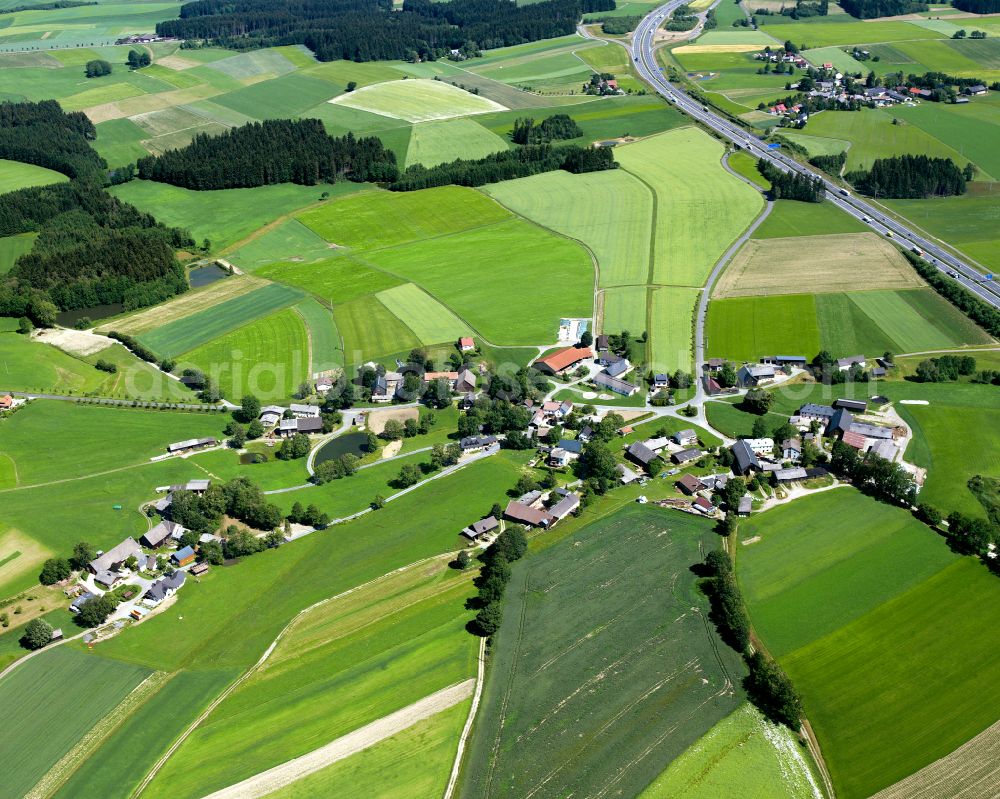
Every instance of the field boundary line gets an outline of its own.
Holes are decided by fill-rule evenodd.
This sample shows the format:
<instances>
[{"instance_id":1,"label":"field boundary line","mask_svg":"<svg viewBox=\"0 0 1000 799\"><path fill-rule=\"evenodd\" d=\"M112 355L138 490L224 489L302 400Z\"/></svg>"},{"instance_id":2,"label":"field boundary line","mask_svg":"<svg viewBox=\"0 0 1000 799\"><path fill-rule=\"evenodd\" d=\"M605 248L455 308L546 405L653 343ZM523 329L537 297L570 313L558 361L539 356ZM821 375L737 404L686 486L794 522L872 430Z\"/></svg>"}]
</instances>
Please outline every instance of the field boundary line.
<instances>
[{"instance_id":1,"label":"field boundary line","mask_svg":"<svg viewBox=\"0 0 1000 799\"><path fill-rule=\"evenodd\" d=\"M312 332L308 322L305 317L301 312L297 304L290 306L292 310L295 313L305 329L307 345L307 372L306 379L310 380L313 373L313 351Z\"/></svg>"},{"instance_id":2,"label":"field boundary line","mask_svg":"<svg viewBox=\"0 0 1000 799\"><path fill-rule=\"evenodd\" d=\"M479 706L485 678L486 638L481 637L479 646L476 685L470 710L460 737L451 773L442 799L451 799L460 773L465 747L473 725Z\"/></svg>"},{"instance_id":3,"label":"field boundary line","mask_svg":"<svg viewBox=\"0 0 1000 799\"><path fill-rule=\"evenodd\" d=\"M241 675L219 694L197 718L188 725L167 751L153 765L140 784L130 795L130 799L140 796L174 753L195 730L229 695L259 670L269 658L281 640L301 616L319 607L347 596L390 577L442 557L450 557L452 553L445 553L424 558L391 571L332 596L320 600L297 612L282 629L253 666Z\"/></svg>"},{"instance_id":4,"label":"field boundary line","mask_svg":"<svg viewBox=\"0 0 1000 799\"><path fill-rule=\"evenodd\" d=\"M475 680L471 678L435 692L407 706L343 735L312 751L225 788L207 795L204 799L257 799L265 796L285 785L292 784L342 760L390 738L456 705L472 694Z\"/></svg>"}]
</instances>

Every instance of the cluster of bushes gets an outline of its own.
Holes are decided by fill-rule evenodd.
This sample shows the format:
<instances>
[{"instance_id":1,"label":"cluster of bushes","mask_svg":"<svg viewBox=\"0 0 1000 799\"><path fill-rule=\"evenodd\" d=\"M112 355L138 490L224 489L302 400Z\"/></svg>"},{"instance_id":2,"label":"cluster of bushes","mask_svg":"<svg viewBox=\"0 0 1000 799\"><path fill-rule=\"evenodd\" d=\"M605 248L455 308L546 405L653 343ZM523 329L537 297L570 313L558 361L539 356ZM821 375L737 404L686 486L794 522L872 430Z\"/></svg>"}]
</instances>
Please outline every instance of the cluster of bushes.
<instances>
[{"instance_id":1,"label":"cluster of bushes","mask_svg":"<svg viewBox=\"0 0 1000 799\"><path fill-rule=\"evenodd\" d=\"M966 181L974 176L974 168L969 165L963 171L950 158L935 158L924 155L903 155L875 160L869 171L859 170L850 173L845 176L857 189L865 194L881 198L925 198L933 196L952 196L964 194L966 190Z\"/></svg>"},{"instance_id":2,"label":"cluster of bushes","mask_svg":"<svg viewBox=\"0 0 1000 799\"><path fill-rule=\"evenodd\" d=\"M90 562L96 558L96 549L86 541L80 541L75 545L70 557L57 556L47 559L44 563L39 576L39 582L44 585L51 585L66 579L75 571L84 570Z\"/></svg>"},{"instance_id":3,"label":"cluster of bushes","mask_svg":"<svg viewBox=\"0 0 1000 799\"><path fill-rule=\"evenodd\" d=\"M170 513L173 520L186 528L199 534L214 532L220 525L223 515L243 522L254 529L272 531L281 524L283 517L279 508L268 501L259 487L245 477L237 477L225 483L214 483L201 495L182 490L173 493Z\"/></svg>"},{"instance_id":4,"label":"cluster of bushes","mask_svg":"<svg viewBox=\"0 0 1000 799\"><path fill-rule=\"evenodd\" d=\"M522 145L534 145L547 143L556 140L565 140L577 138L583 135L583 131L570 116L563 114L557 114L546 118L536 125L534 118L519 118L515 120L511 136L514 143Z\"/></svg>"},{"instance_id":5,"label":"cluster of bushes","mask_svg":"<svg viewBox=\"0 0 1000 799\"><path fill-rule=\"evenodd\" d=\"M940 357L923 360L919 363L916 370L916 378L921 382L953 382L958 380L960 376L969 376L974 374L976 370L976 362L974 357L968 356L945 355Z\"/></svg>"},{"instance_id":6,"label":"cluster of bushes","mask_svg":"<svg viewBox=\"0 0 1000 799\"><path fill-rule=\"evenodd\" d=\"M607 35L621 35L626 34L634 30L642 19L642 17L637 15L627 15L629 16L609 17L603 20L601 24L602 32Z\"/></svg>"},{"instance_id":7,"label":"cluster of bushes","mask_svg":"<svg viewBox=\"0 0 1000 799\"><path fill-rule=\"evenodd\" d=\"M321 182L332 183L344 178L359 182L383 182L397 180L398 174L395 155L376 137L355 138L352 132L337 138L330 137L319 119L253 121L219 135L199 134L185 147L138 160L138 177L198 190L252 187L287 182L312 186Z\"/></svg>"},{"instance_id":8,"label":"cluster of bushes","mask_svg":"<svg viewBox=\"0 0 1000 799\"><path fill-rule=\"evenodd\" d=\"M903 254L921 277L941 295L994 337L1000 337L1000 312L955 281L945 277L934 267L907 250Z\"/></svg>"},{"instance_id":9,"label":"cluster of bushes","mask_svg":"<svg viewBox=\"0 0 1000 799\"><path fill-rule=\"evenodd\" d=\"M846 164L847 155L845 151L834 155L819 155L809 158L809 163L832 175L839 175Z\"/></svg>"},{"instance_id":10,"label":"cluster of bushes","mask_svg":"<svg viewBox=\"0 0 1000 799\"><path fill-rule=\"evenodd\" d=\"M801 701L789 679L777 663L760 651L748 652L750 641L750 623L729 556L724 552L712 551L706 557L704 566L709 575L705 586L712 605L712 618L725 642L741 653L750 673L742 680L749 699L772 721L784 724L794 731L800 730L802 712Z\"/></svg>"},{"instance_id":11,"label":"cluster of bushes","mask_svg":"<svg viewBox=\"0 0 1000 799\"><path fill-rule=\"evenodd\" d=\"M547 144L537 145L528 145L518 149L500 152L478 159L459 159L429 168L417 163L409 167L398 180L387 187L394 191L410 191L446 185L478 186L561 169L574 173L580 173L617 168L611 149L568 145L555 148Z\"/></svg>"},{"instance_id":12,"label":"cluster of bushes","mask_svg":"<svg viewBox=\"0 0 1000 799\"><path fill-rule=\"evenodd\" d=\"M310 477L311 482L321 485L331 481L353 475L358 469L360 459L349 453L345 453L338 458L322 461L314 467L314 474Z\"/></svg>"},{"instance_id":13,"label":"cluster of bushes","mask_svg":"<svg viewBox=\"0 0 1000 799\"><path fill-rule=\"evenodd\" d=\"M85 77L92 78L110 75L112 72L112 66L108 61L101 59L95 59L87 62L85 66Z\"/></svg>"},{"instance_id":14,"label":"cluster of bushes","mask_svg":"<svg viewBox=\"0 0 1000 799\"><path fill-rule=\"evenodd\" d=\"M117 365L104 359L98 359L95 364L96 369L112 374L117 373Z\"/></svg>"},{"instance_id":15,"label":"cluster of bushes","mask_svg":"<svg viewBox=\"0 0 1000 799\"><path fill-rule=\"evenodd\" d=\"M157 363L157 355L131 335L113 331L107 332L108 337L119 342L140 359L152 363Z\"/></svg>"},{"instance_id":16,"label":"cluster of bushes","mask_svg":"<svg viewBox=\"0 0 1000 799\"><path fill-rule=\"evenodd\" d=\"M807 368L817 382L821 382L828 385L836 385L844 383L854 383L867 382L869 378L868 374L860 364L856 364L845 370L840 369L833 354L826 350L821 350L812 360Z\"/></svg>"},{"instance_id":17,"label":"cluster of bushes","mask_svg":"<svg viewBox=\"0 0 1000 799\"><path fill-rule=\"evenodd\" d=\"M527 536L524 528L518 525L509 525L486 550L482 557L483 565L478 581L478 602L480 608L472 625L476 633L485 637L493 635L499 628L502 622L504 593L511 576L511 568L510 564L520 559L527 551Z\"/></svg>"},{"instance_id":18,"label":"cluster of bushes","mask_svg":"<svg viewBox=\"0 0 1000 799\"><path fill-rule=\"evenodd\" d=\"M757 163L757 167L760 174L772 184L768 194L770 200L787 199L817 203L822 202L825 196L825 189L822 179L818 177L812 177L794 172L784 172L762 157Z\"/></svg>"},{"instance_id":19,"label":"cluster of bushes","mask_svg":"<svg viewBox=\"0 0 1000 799\"><path fill-rule=\"evenodd\" d=\"M916 486L912 476L899 464L887 460L872 452L862 454L845 443L839 441L834 443L831 454L830 465L831 470L840 476L848 478L863 491L881 500L894 504L912 505L916 498Z\"/></svg>"},{"instance_id":20,"label":"cluster of bushes","mask_svg":"<svg viewBox=\"0 0 1000 799\"><path fill-rule=\"evenodd\" d=\"M244 528L240 528L235 525L228 525L221 546L221 554L224 559L230 560L255 554L264 550L276 548L284 543L284 539L281 533L273 530L269 531L265 536L259 537Z\"/></svg>"},{"instance_id":21,"label":"cluster of bushes","mask_svg":"<svg viewBox=\"0 0 1000 799\"><path fill-rule=\"evenodd\" d=\"M319 510L315 504L310 504L304 508L300 502L296 501L287 516L288 520L295 523L306 525L320 529L326 527L330 522L330 518L328 514Z\"/></svg>"},{"instance_id":22,"label":"cluster of bushes","mask_svg":"<svg viewBox=\"0 0 1000 799\"><path fill-rule=\"evenodd\" d=\"M144 50L140 50L130 49L126 62L130 70L134 70L149 66L152 62L150 54Z\"/></svg>"},{"instance_id":23,"label":"cluster of bushes","mask_svg":"<svg viewBox=\"0 0 1000 799\"><path fill-rule=\"evenodd\" d=\"M663 26L665 30L679 32L692 30L697 24L698 20L689 5L685 4L677 7L672 14L670 18Z\"/></svg>"}]
</instances>

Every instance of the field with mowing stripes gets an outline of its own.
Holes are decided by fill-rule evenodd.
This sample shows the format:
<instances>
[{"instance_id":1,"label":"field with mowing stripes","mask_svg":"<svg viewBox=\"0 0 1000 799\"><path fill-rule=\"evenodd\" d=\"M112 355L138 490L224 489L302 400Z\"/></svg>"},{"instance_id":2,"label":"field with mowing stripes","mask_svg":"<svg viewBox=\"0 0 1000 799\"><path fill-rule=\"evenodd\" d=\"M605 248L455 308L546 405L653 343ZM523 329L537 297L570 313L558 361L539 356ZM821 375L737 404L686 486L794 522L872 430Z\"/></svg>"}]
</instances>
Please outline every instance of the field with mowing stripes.
<instances>
[{"instance_id":1,"label":"field with mowing stripes","mask_svg":"<svg viewBox=\"0 0 1000 799\"><path fill-rule=\"evenodd\" d=\"M353 92L340 95L329 102L412 122L421 122L503 110L504 106L479 95L472 94L443 81L419 80L391 81L357 89Z\"/></svg>"},{"instance_id":2,"label":"field with mowing stripes","mask_svg":"<svg viewBox=\"0 0 1000 799\"><path fill-rule=\"evenodd\" d=\"M296 219L291 219L267 230L261 235L245 243L237 250L226 255L226 260L235 264L245 271L253 271L265 265L280 261L314 262L330 256L332 247L327 242Z\"/></svg>"},{"instance_id":3,"label":"field with mowing stripes","mask_svg":"<svg viewBox=\"0 0 1000 799\"><path fill-rule=\"evenodd\" d=\"M411 349L420 345L420 340L374 296L367 295L337 305L334 310L334 319L344 341L346 363L358 365L372 358Z\"/></svg>"},{"instance_id":4,"label":"field with mowing stripes","mask_svg":"<svg viewBox=\"0 0 1000 799\"><path fill-rule=\"evenodd\" d=\"M460 118L447 120L426 122L414 125L411 131L409 145L406 152L405 167L418 163L428 167L449 162L457 158L476 159L509 149L508 142L470 119Z\"/></svg>"},{"instance_id":5,"label":"field with mowing stripes","mask_svg":"<svg viewBox=\"0 0 1000 799\"><path fill-rule=\"evenodd\" d=\"M428 345L438 343L452 342L463 336L471 335L470 327L435 299L412 283L408 283L383 291L376 295L383 305L413 331L422 344Z\"/></svg>"},{"instance_id":6,"label":"field with mowing stripes","mask_svg":"<svg viewBox=\"0 0 1000 799\"><path fill-rule=\"evenodd\" d=\"M32 164L15 161L0 159L0 193L5 193L29 187L38 186L67 181L68 177L61 173Z\"/></svg>"},{"instance_id":7,"label":"field with mowing stripes","mask_svg":"<svg viewBox=\"0 0 1000 799\"><path fill-rule=\"evenodd\" d=\"M803 352L810 358L820 349L820 337L816 317L815 301L812 295L800 295L714 300L709 304L706 332L706 344L710 357L727 357L738 361L755 360L773 352Z\"/></svg>"},{"instance_id":8,"label":"field with mowing stripes","mask_svg":"<svg viewBox=\"0 0 1000 799\"><path fill-rule=\"evenodd\" d=\"M309 369L311 373L327 370L339 366L343 366L343 345L330 309L310 297L297 304L294 309L302 318L306 326L310 342L311 362Z\"/></svg>"},{"instance_id":9,"label":"field with mowing stripes","mask_svg":"<svg viewBox=\"0 0 1000 799\"><path fill-rule=\"evenodd\" d=\"M300 288L313 294L326 303L333 305L401 285L404 280L374 269L343 253L339 253L333 257L313 263L279 262L263 267L257 272L259 276Z\"/></svg>"},{"instance_id":10,"label":"field with mowing stripes","mask_svg":"<svg viewBox=\"0 0 1000 799\"><path fill-rule=\"evenodd\" d=\"M721 646L701 615L708 611L689 566L703 557L701 550L717 546L707 521L633 505L585 527L515 565L505 600L503 625L496 637L480 710L470 743L462 797L530 796L544 788L544 795L620 793L633 796L658 776L663 767L741 703L738 684L742 668L735 653Z\"/></svg>"},{"instance_id":11,"label":"field with mowing stripes","mask_svg":"<svg viewBox=\"0 0 1000 799\"><path fill-rule=\"evenodd\" d=\"M651 293L650 325L651 339L651 364L654 370L671 372L677 369L690 370L692 357L694 308L698 297L697 290L685 287L666 286L653 289Z\"/></svg>"}]
</instances>

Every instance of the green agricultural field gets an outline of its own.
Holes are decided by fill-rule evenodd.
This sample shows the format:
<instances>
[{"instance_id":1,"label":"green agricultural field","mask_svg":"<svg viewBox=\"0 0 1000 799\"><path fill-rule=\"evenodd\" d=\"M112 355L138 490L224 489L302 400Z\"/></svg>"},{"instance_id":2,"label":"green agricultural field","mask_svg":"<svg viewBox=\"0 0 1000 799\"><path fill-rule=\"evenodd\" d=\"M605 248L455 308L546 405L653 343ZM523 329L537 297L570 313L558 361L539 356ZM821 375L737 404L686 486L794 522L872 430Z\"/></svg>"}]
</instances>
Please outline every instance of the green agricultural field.
<instances>
[{"instance_id":1,"label":"green agricultural field","mask_svg":"<svg viewBox=\"0 0 1000 799\"><path fill-rule=\"evenodd\" d=\"M281 285L267 285L228 300L222 308L216 307L205 309L142 333L138 337L140 341L162 357L173 357L205 345L221 336L300 300L302 296L300 292Z\"/></svg>"},{"instance_id":2,"label":"green agricultural field","mask_svg":"<svg viewBox=\"0 0 1000 799\"><path fill-rule=\"evenodd\" d=\"M145 463L151 457L164 454L169 443L187 438L220 437L227 420L222 414L149 410L80 405L70 402L40 399L34 401L5 421L0 450L16 463L18 483L21 487L96 473L116 468ZM60 446L47 452L45 457L38 457L39 442L46 440L53 430L60 430ZM114 447L103 446L109 440L116 442Z\"/></svg>"},{"instance_id":3,"label":"green agricultural field","mask_svg":"<svg viewBox=\"0 0 1000 799\"><path fill-rule=\"evenodd\" d=\"M772 212L753 234L754 239L778 238L822 234L835 234L865 232L870 228L847 214L828 201L820 203L806 203L787 200L778 200L774 205ZM802 243L807 246L808 241Z\"/></svg>"},{"instance_id":4,"label":"green agricultural field","mask_svg":"<svg viewBox=\"0 0 1000 799\"><path fill-rule=\"evenodd\" d=\"M185 368L190 365L200 369L215 382L224 396L233 401L251 392L266 402L289 398L301 382L311 377L309 343L302 317L292 309L285 309L256 320L186 352L178 358L178 368Z\"/></svg>"},{"instance_id":5,"label":"green agricultural field","mask_svg":"<svg viewBox=\"0 0 1000 799\"><path fill-rule=\"evenodd\" d=\"M189 230L198 243L207 238L214 248L224 247L241 240L254 231L286 214L318 201L323 191L338 194L357 191L360 186L346 181L325 187L282 184L244 189L232 189L209 191L194 191L162 183L135 180L109 189L119 198L155 215L159 222Z\"/></svg>"},{"instance_id":6,"label":"green agricultural field","mask_svg":"<svg viewBox=\"0 0 1000 799\"><path fill-rule=\"evenodd\" d=\"M260 116L286 118L301 115L317 104L329 100L337 91L336 87L324 80L304 74L295 73L260 82L213 98L213 102L242 114L255 117ZM267 109L262 115L261 109Z\"/></svg>"},{"instance_id":7,"label":"green agricultural field","mask_svg":"<svg viewBox=\"0 0 1000 799\"><path fill-rule=\"evenodd\" d=\"M68 177L58 172L35 165L0 158L0 194L14 191L24 188L67 181Z\"/></svg>"},{"instance_id":8,"label":"green agricultural field","mask_svg":"<svg viewBox=\"0 0 1000 799\"><path fill-rule=\"evenodd\" d=\"M452 161L457 158L476 159L509 149L509 143L469 118L459 118L440 121L424 122L413 126L406 155L405 166L420 164L429 167Z\"/></svg>"},{"instance_id":9,"label":"green agricultural field","mask_svg":"<svg viewBox=\"0 0 1000 799\"><path fill-rule=\"evenodd\" d=\"M395 316L375 296L367 295L335 306L333 313L335 322L344 342L345 363L358 365L370 359L420 346L420 339Z\"/></svg>"},{"instance_id":10,"label":"green agricultural field","mask_svg":"<svg viewBox=\"0 0 1000 799\"><path fill-rule=\"evenodd\" d=\"M363 785L366 795L380 799L437 799L444 793L460 736L469 711L470 701L465 701L360 752L269 794L267 799L312 799L317 796L348 796Z\"/></svg>"},{"instance_id":11,"label":"green agricultural field","mask_svg":"<svg viewBox=\"0 0 1000 799\"><path fill-rule=\"evenodd\" d=\"M334 600L298 618L270 657L266 668L253 675L219 705L177 752L150 786L149 796L197 797L232 784L308 751L446 687L475 676L478 642L464 627L473 614L465 608L465 600L474 593L470 573L455 572L443 558L429 566L394 575L341 600Z\"/></svg>"},{"instance_id":12,"label":"green agricultural field","mask_svg":"<svg viewBox=\"0 0 1000 799\"><path fill-rule=\"evenodd\" d=\"M729 155L728 162L729 166L739 174L762 189L766 190L770 188L770 182L763 177L757 168L757 159L742 151L738 151Z\"/></svg>"},{"instance_id":13,"label":"green agricultural field","mask_svg":"<svg viewBox=\"0 0 1000 799\"><path fill-rule=\"evenodd\" d=\"M367 192L313 209L297 217L301 222L328 241L344 246L359 249L371 249L391 247L427 238L463 231L510 219L511 213L475 190L454 186L419 191L398 193L382 192Z\"/></svg>"},{"instance_id":14,"label":"green agricultural field","mask_svg":"<svg viewBox=\"0 0 1000 799\"><path fill-rule=\"evenodd\" d=\"M956 150L972 161L981 172L996 179L1000 177L1000 157L988 143L1000 133L1000 105L991 98L983 101L976 97L977 102L966 105L934 104L926 103L916 107L899 108L899 117Z\"/></svg>"},{"instance_id":15,"label":"green agricultural field","mask_svg":"<svg viewBox=\"0 0 1000 799\"><path fill-rule=\"evenodd\" d=\"M343 253L337 253L332 257L315 263L279 262L261 268L257 274L268 279L291 285L312 293L326 303L333 305L342 303L403 284L403 280L374 269Z\"/></svg>"},{"instance_id":16,"label":"green agricultural field","mask_svg":"<svg viewBox=\"0 0 1000 799\"><path fill-rule=\"evenodd\" d=\"M390 81L360 88L350 93L341 94L329 102L412 122L421 122L503 110L503 106L482 96L472 94L443 81L418 79L405 81Z\"/></svg>"},{"instance_id":17,"label":"green agricultural field","mask_svg":"<svg viewBox=\"0 0 1000 799\"><path fill-rule=\"evenodd\" d=\"M699 293L691 288L668 286L653 288L650 298L649 334L651 343L651 365L655 370L672 372L677 369L688 371L691 366L693 339L694 311Z\"/></svg>"},{"instance_id":18,"label":"green agricultural field","mask_svg":"<svg viewBox=\"0 0 1000 799\"><path fill-rule=\"evenodd\" d=\"M268 458L266 463L241 464L241 454L231 449L219 449L195 455L190 458L190 462L205 471L208 476L221 481L227 481L236 477L247 477L266 491L298 486L306 484L309 476L304 459L282 460L276 457L277 447L269 447L262 442L252 442L247 445L248 452L263 454Z\"/></svg>"},{"instance_id":19,"label":"green agricultural field","mask_svg":"<svg viewBox=\"0 0 1000 799\"><path fill-rule=\"evenodd\" d=\"M417 284L464 319L480 334L493 344L526 345L555 340L560 317L591 317L593 298L593 265L588 253L579 245L520 219L514 219L452 235L428 239L407 246L369 252L366 258L376 267ZM503 268L483 269L484 264L496 264Z\"/></svg>"},{"instance_id":20,"label":"green agricultural field","mask_svg":"<svg viewBox=\"0 0 1000 799\"><path fill-rule=\"evenodd\" d=\"M226 259L244 270L253 272L261 267L277 262L312 263L329 257L331 253L331 245L296 219L290 219L268 230L261 235L245 243L237 250L226 255Z\"/></svg>"},{"instance_id":21,"label":"green agricultural field","mask_svg":"<svg viewBox=\"0 0 1000 799\"><path fill-rule=\"evenodd\" d=\"M577 175L559 171L489 185L485 191L511 210L541 225L586 244L597 260L600 286L646 284L650 274L650 251L654 210L653 195L648 186L623 169Z\"/></svg>"},{"instance_id":22,"label":"green agricultural field","mask_svg":"<svg viewBox=\"0 0 1000 799\"><path fill-rule=\"evenodd\" d=\"M603 332L618 332L625 330L638 334L647 328L648 290L646 286L623 286L602 291L601 307L602 311L599 329Z\"/></svg>"},{"instance_id":23,"label":"green agricultural field","mask_svg":"<svg viewBox=\"0 0 1000 799\"><path fill-rule=\"evenodd\" d=\"M820 333L816 320L816 301L812 295L782 295L765 297L721 299L712 300L709 305L706 332L706 345L710 357L726 357L738 362L746 360L755 361L763 355L777 353L802 353L811 358L820 348Z\"/></svg>"},{"instance_id":24,"label":"green agricultural field","mask_svg":"<svg viewBox=\"0 0 1000 799\"><path fill-rule=\"evenodd\" d=\"M759 193L724 170L719 162L724 150L720 144L696 128L688 127L665 133L618 149L615 155L624 168L634 173L650 186L656 195L653 282L668 285L701 286L717 260L760 211L764 203Z\"/></svg>"},{"instance_id":25,"label":"green agricultural field","mask_svg":"<svg viewBox=\"0 0 1000 799\"><path fill-rule=\"evenodd\" d=\"M0 682L0 704L9 717L18 719L18 724L6 724L0 734L0 755L4 763L4 793L9 796L23 796L94 725L98 723L150 673L148 669L60 647L20 666ZM68 691L67 686L86 685L88 690L80 692Z\"/></svg>"},{"instance_id":26,"label":"green agricultural field","mask_svg":"<svg viewBox=\"0 0 1000 799\"><path fill-rule=\"evenodd\" d=\"M825 21L805 25L795 22L786 22L784 17L760 17L765 33L781 41L790 39L799 44L804 44L806 49L840 45L857 45L946 38L941 34L907 21L866 21L852 20L847 22Z\"/></svg>"},{"instance_id":27,"label":"green agricultural field","mask_svg":"<svg viewBox=\"0 0 1000 799\"><path fill-rule=\"evenodd\" d=\"M671 764L657 780L640 794L640 799L715 799L727 795L739 785L739 795L745 799L819 799L823 795L812 773L804 751L797 739L787 728L770 723L751 704L746 704L721 721Z\"/></svg>"},{"instance_id":28,"label":"green agricultural field","mask_svg":"<svg viewBox=\"0 0 1000 799\"><path fill-rule=\"evenodd\" d=\"M344 365L343 343L330 310L311 297L293 307L305 323L311 357L309 369L310 374Z\"/></svg>"},{"instance_id":29,"label":"green agricultural field","mask_svg":"<svg viewBox=\"0 0 1000 799\"><path fill-rule=\"evenodd\" d=\"M410 282L381 292L376 296L388 310L401 320L415 334L422 344L428 345L438 343L457 341L461 337L470 335L471 331L465 323L430 295Z\"/></svg>"},{"instance_id":30,"label":"green agricultural field","mask_svg":"<svg viewBox=\"0 0 1000 799\"><path fill-rule=\"evenodd\" d=\"M632 796L650 783L667 764L740 704L738 684L741 668L736 653L721 647L701 615L708 610L688 566L702 558L701 547L716 547L709 524L697 518L634 505L579 529L517 565L506 595L503 624L495 639L492 660L468 753L462 797L527 796L544 788L545 795L619 793Z\"/></svg>"},{"instance_id":31,"label":"green agricultural field","mask_svg":"<svg viewBox=\"0 0 1000 799\"><path fill-rule=\"evenodd\" d=\"M521 87L537 93L548 95L568 94L587 82L594 70L578 55L578 51L605 46L574 35L491 51L470 65L469 71L504 83Z\"/></svg>"},{"instance_id":32,"label":"green agricultural field","mask_svg":"<svg viewBox=\"0 0 1000 799\"><path fill-rule=\"evenodd\" d=\"M802 695L806 712L816 733L838 795L847 799L866 797L946 755L989 726L1000 716L1000 699L983 687L1000 678L1000 665L991 654L1000 643L1000 583L977 560L957 558L950 566L870 613L782 659L783 666ZM881 734L891 728L893 735Z\"/></svg>"},{"instance_id":33,"label":"green agricultural field","mask_svg":"<svg viewBox=\"0 0 1000 799\"><path fill-rule=\"evenodd\" d=\"M132 0L113 0L98 6L17 11L9 16L0 35L0 45L6 49L21 50L110 45L125 31L137 33L152 33L157 22L177 17L180 4L176 2L136 2ZM57 56L66 55L58 51Z\"/></svg>"},{"instance_id":34,"label":"green agricultural field","mask_svg":"<svg viewBox=\"0 0 1000 799\"><path fill-rule=\"evenodd\" d=\"M739 580L748 606L752 609L754 626L773 656L780 658L852 622L945 568L955 559L944 542L910 514L874 500L846 487L806 498L750 518L741 524L740 537L744 541L757 537L761 540L738 549Z\"/></svg>"},{"instance_id":35,"label":"green agricultural field","mask_svg":"<svg viewBox=\"0 0 1000 799\"><path fill-rule=\"evenodd\" d=\"M31 251L37 237L37 233L24 233L0 238L0 275L5 274L12 268L18 257Z\"/></svg>"}]
</instances>

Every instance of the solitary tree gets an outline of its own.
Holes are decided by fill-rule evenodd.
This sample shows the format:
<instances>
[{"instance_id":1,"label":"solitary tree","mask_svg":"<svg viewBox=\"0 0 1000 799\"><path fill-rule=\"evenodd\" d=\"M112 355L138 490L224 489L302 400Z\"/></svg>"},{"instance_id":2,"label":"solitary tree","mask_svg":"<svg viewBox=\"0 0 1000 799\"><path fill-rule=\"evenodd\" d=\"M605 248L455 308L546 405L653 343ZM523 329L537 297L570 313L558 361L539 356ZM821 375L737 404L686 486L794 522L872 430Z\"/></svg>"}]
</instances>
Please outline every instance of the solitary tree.
<instances>
[{"instance_id":1,"label":"solitary tree","mask_svg":"<svg viewBox=\"0 0 1000 799\"><path fill-rule=\"evenodd\" d=\"M38 580L44 585L51 585L69 577L72 571L69 561L64 558L50 558L44 563Z\"/></svg>"},{"instance_id":2,"label":"solitary tree","mask_svg":"<svg viewBox=\"0 0 1000 799\"><path fill-rule=\"evenodd\" d=\"M25 626L24 633L20 641L21 645L28 649L34 650L39 649L48 644L51 640L53 630L52 626L43 619L34 619Z\"/></svg>"}]
</instances>

